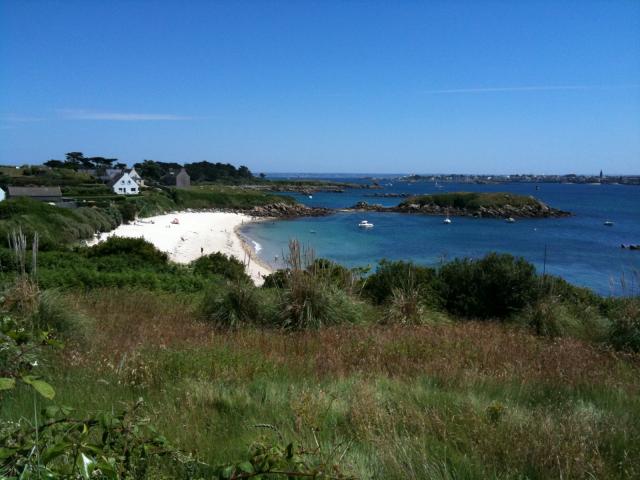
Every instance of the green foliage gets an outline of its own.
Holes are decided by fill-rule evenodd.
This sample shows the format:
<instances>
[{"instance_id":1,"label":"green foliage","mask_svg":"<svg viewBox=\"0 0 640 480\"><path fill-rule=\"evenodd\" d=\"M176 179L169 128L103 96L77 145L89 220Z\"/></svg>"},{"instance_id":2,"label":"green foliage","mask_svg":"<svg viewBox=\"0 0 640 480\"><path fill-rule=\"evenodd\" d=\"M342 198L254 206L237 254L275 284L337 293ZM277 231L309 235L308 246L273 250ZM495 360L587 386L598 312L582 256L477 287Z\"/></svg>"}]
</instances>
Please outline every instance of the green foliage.
<instances>
[{"instance_id":1,"label":"green foliage","mask_svg":"<svg viewBox=\"0 0 640 480\"><path fill-rule=\"evenodd\" d=\"M130 222L135 220L138 212L138 208L134 202L126 201L117 203L117 207L121 215L123 222Z\"/></svg>"},{"instance_id":2,"label":"green foliage","mask_svg":"<svg viewBox=\"0 0 640 480\"><path fill-rule=\"evenodd\" d=\"M61 208L27 198L8 199L0 204L0 238L6 238L9 233L19 228L29 237L38 232L40 239L40 249L48 249L61 248L66 245L78 240L91 237L94 233L111 230L121 223L121 216L118 210L111 207L103 209L85 207L74 209Z\"/></svg>"},{"instance_id":3,"label":"green foliage","mask_svg":"<svg viewBox=\"0 0 640 480\"><path fill-rule=\"evenodd\" d=\"M242 281L247 282L251 281L250 277L246 274L244 264L234 257L228 256L219 252L200 257L192 263L193 269L195 274L204 276L213 275L219 275L231 281L238 282Z\"/></svg>"},{"instance_id":4,"label":"green foliage","mask_svg":"<svg viewBox=\"0 0 640 480\"><path fill-rule=\"evenodd\" d=\"M19 385L28 385L45 398L52 399L55 395L54 389L40 377L42 349L49 345L58 345L48 331L41 330L30 324L13 316L3 315L0 319L0 400L7 391L15 388Z\"/></svg>"},{"instance_id":5,"label":"green foliage","mask_svg":"<svg viewBox=\"0 0 640 480\"><path fill-rule=\"evenodd\" d=\"M501 192L449 192L451 193L432 194L412 197L401 202L400 206L407 206L412 204L416 204L421 206L428 205L435 205L444 208L450 208L470 210L478 210L482 207L489 208L501 208L507 205L515 207L529 206L536 207L540 204L533 197Z\"/></svg>"},{"instance_id":6,"label":"green foliage","mask_svg":"<svg viewBox=\"0 0 640 480\"><path fill-rule=\"evenodd\" d=\"M117 480L126 478L145 479L158 478L162 470L171 470L176 478L188 478L199 467L192 457L183 454L174 448L149 424L149 420L142 412L142 400L120 413L102 412L90 418L76 419L70 416L74 409L67 407L49 406L42 411L42 422L34 424L24 418L18 422L4 424L0 430L0 441L4 447L0 451L0 474L10 478L84 479L96 478Z\"/></svg>"},{"instance_id":7,"label":"green foliage","mask_svg":"<svg viewBox=\"0 0 640 480\"><path fill-rule=\"evenodd\" d=\"M597 309L584 304L570 303L559 296L555 297L548 295L525 307L518 319L539 335L554 337L569 337L596 342L606 341L609 325L609 321L601 316Z\"/></svg>"},{"instance_id":8,"label":"green foliage","mask_svg":"<svg viewBox=\"0 0 640 480\"><path fill-rule=\"evenodd\" d=\"M302 270L292 271L282 292L280 306L280 325L284 328L295 330L358 322L361 317L361 306L345 292L328 283L322 278Z\"/></svg>"},{"instance_id":9,"label":"green foliage","mask_svg":"<svg viewBox=\"0 0 640 480\"><path fill-rule=\"evenodd\" d=\"M521 310L535 301L539 292L539 280L536 275L534 266L522 258L515 258L510 255L492 253L479 260L457 259L441 267L438 273L439 280L438 287L444 306L449 313L469 318L495 318L504 319Z\"/></svg>"},{"instance_id":10,"label":"green foliage","mask_svg":"<svg viewBox=\"0 0 640 480\"><path fill-rule=\"evenodd\" d=\"M609 338L610 343L617 349L632 352L640 352L640 298L632 298L616 300L611 309L610 316L612 323Z\"/></svg>"},{"instance_id":11,"label":"green foliage","mask_svg":"<svg viewBox=\"0 0 640 480\"><path fill-rule=\"evenodd\" d=\"M330 284L337 288L353 293L359 283L360 278L365 269L349 269L330 260L322 259L315 259L312 264L307 267L307 271L328 284Z\"/></svg>"},{"instance_id":12,"label":"green foliage","mask_svg":"<svg viewBox=\"0 0 640 480\"><path fill-rule=\"evenodd\" d=\"M216 288L209 291L204 297L201 308L203 317L217 326L227 328L236 328L251 325L266 325L273 324L275 313L274 308L275 302L271 292L256 288L251 282L240 281L228 285L227 288Z\"/></svg>"},{"instance_id":13,"label":"green foliage","mask_svg":"<svg viewBox=\"0 0 640 480\"><path fill-rule=\"evenodd\" d=\"M249 169L245 166L241 166L237 168L230 164L215 163L215 164L206 161L202 161L184 165L193 182L234 182L251 180L253 176Z\"/></svg>"},{"instance_id":14,"label":"green foliage","mask_svg":"<svg viewBox=\"0 0 640 480\"><path fill-rule=\"evenodd\" d=\"M411 262L397 261L391 261L382 259L379 264L375 272L364 280L364 284L362 290L363 295L377 304L383 304L391 298L395 289L411 290L415 289L419 290L423 299L422 301L432 305L437 305L438 301L435 288L437 278L435 270L429 267L417 266Z\"/></svg>"},{"instance_id":15,"label":"green foliage","mask_svg":"<svg viewBox=\"0 0 640 480\"><path fill-rule=\"evenodd\" d=\"M137 264L154 265L165 265L168 260L167 254L158 250L154 245L141 238L128 238L112 236L105 241L98 244L88 249L87 254L90 257L124 256L129 261Z\"/></svg>"},{"instance_id":16,"label":"green foliage","mask_svg":"<svg viewBox=\"0 0 640 480\"><path fill-rule=\"evenodd\" d=\"M266 205L276 203L287 203L292 204L296 202L289 196L280 196L257 191L246 190L211 186L202 186L189 189L171 189L171 196L176 205L181 208L191 208L195 209L218 208L248 209L258 206Z\"/></svg>"},{"instance_id":17,"label":"green foliage","mask_svg":"<svg viewBox=\"0 0 640 480\"><path fill-rule=\"evenodd\" d=\"M340 480L355 479L355 477L343 474L339 464L327 462L320 448L307 448L290 443L283 447L277 444L263 443L255 443L251 448L248 461L222 466L216 470L217 478L221 480L227 480L247 478L260 478L296 480L302 480L308 478L313 478L319 480Z\"/></svg>"},{"instance_id":18,"label":"green foliage","mask_svg":"<svg viewBox=\"0 0 640 480\"><path fill-rule=\"evenodd\" d=\"M35 328L46 331L53 332L65 338L70 338L76 340L80 340L84 335L84 327L81 315L70 306L65 298L58 291L52 290L39 291L36 307L30 318L30 322Z\"/></svg>"}]
</instances>

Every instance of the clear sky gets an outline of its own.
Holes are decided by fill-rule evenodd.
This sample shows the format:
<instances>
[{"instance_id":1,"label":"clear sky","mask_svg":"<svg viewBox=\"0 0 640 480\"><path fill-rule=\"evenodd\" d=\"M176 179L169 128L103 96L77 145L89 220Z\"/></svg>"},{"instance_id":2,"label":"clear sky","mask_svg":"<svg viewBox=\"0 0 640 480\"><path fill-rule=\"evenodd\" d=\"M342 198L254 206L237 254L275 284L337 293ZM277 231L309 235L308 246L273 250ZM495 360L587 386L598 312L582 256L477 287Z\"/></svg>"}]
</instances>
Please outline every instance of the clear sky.
<instances>
[{"instance_id":1,"label":"clear sky","mask_svg":"<svg viewBox=\"0 0 640 480\"><path fill-rule=\"evenodd\" d=\"M596 173L640 173L640 1L393 1L228 1L58 1L0 0L0 164L40 163L70 151L117 158L130 164L145 159L184 162L205 160L244 164L256 172L343 172Z\"/></svg>"}]
</instances>

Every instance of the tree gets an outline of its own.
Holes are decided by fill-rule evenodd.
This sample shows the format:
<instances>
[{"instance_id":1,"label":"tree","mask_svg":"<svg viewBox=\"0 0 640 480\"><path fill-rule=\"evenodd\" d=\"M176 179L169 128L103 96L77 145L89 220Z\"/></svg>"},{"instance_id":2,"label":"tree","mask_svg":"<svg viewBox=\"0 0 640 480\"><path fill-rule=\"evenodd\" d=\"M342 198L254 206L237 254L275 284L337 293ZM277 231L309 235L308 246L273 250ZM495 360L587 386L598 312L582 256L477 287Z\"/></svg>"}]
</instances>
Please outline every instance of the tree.
<instances>
[{"instance_id":1,"label":"tree","mask_svg":"<svg viewBox=\"0 0 640 480\"><path fill-rule=\"evenodd\" d=\"M72 169L77 170L83 163L84 156L82 152L70 152L65 155L66 159L65 163Z\"/></svg>"},{"instance_id":2,"label":"tree","mask_svg":"<svg viewBox=\"0 0 640 480\"><path fill-rule=\"evenodd\" d=\"M49 167L52 168L65 168L66 166L65 162L58 160L52 159L44 163L44 165Z\"/></svg>"}]
</instances>

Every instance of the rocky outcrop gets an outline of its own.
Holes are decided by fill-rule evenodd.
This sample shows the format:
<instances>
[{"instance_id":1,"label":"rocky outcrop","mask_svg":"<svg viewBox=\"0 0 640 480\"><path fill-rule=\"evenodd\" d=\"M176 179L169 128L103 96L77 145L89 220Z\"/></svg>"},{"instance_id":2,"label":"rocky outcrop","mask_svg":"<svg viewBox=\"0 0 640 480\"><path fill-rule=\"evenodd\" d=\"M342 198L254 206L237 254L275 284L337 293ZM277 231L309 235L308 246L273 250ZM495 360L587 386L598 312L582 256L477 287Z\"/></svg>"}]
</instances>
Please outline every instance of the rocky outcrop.
<instances>
[{"instance_id":1,"label":"rocky outcrop","mask_svg":"<svg viewBox=\"0 0 640 480\"><path fill-rule=\"evenodd\" d=\"M406 193L373 193L375 194L370 194L364 195L365 197L386 198L407 198L412 196L412 194Z\"/></svg>"},{"instance_id":2,"label":"rocky outcrop","mask_svg":"<svg viewBox=\"0 0 640 480\"><path fill-rule=\"evenodd\" d=\"M348 210L383 212L415 213L428 215L447 216L460 216L482 218L539 218L562 217L570 216L571 213L553 208L540 201L534 203L521 206L517 206L506 205L498 207L486 207L482 206L477 209L469 209L450 207L444 207L433 204L420 205L415 203L403 204L393 207L385 207L379 204L370 204L366 202L359 202Z\"/></svg>"},{"instance_id":3,"label":"rocky outcrop","mask_svg":"<svg viewBox=\"0 0 640 480\"><path fill-rule=\"evenodd\" d=\"M256 206L246 212L248 214L257 217L268 217L283 218L319 216L325 216L333 213L333 210L325 208L314 207L310 207L300 204L291 204L282 202L260 206Z\"/></svg>"}]
</instances>

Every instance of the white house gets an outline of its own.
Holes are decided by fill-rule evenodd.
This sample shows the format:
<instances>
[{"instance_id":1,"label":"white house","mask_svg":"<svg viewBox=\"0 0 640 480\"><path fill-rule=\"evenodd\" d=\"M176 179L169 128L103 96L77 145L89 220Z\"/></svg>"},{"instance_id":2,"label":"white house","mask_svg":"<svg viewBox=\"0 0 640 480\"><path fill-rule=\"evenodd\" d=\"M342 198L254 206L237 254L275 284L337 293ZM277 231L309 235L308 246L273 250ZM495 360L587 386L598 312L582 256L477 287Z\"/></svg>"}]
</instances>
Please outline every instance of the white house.
<instances>
[{"instance_id":1,"label":"white house","mask_svg":"<svg viewBox=\"0 0 640 480\"><path fill-rule=\"evenodd\" d=\"M6 195L4 190L1 187L0 189L0 202L5 200Z\"/></svg>"},{"instance_id":2,"label":"white house","mask_svg":"<svg viewBox=\"0 0 640 480\"><path fill-rule=\"evenodd\" d=\"M132 178L130 174L126 172L122 172L115 176L109 183L109 185L116 194L123 195L137 195L139 192L139 186L136 181Z\"/></svg>"},{"instance_id":3,"label":"white house","mask_svg":"<svg viewBox=\"0 0 640 480\"><path fill-rule=\"evenodd\" d=\"M139 186L144 186L144 180L138 173L135 169L136 168L133 168L125 170L131 177Z\"/></svg>"}]
</instances>

